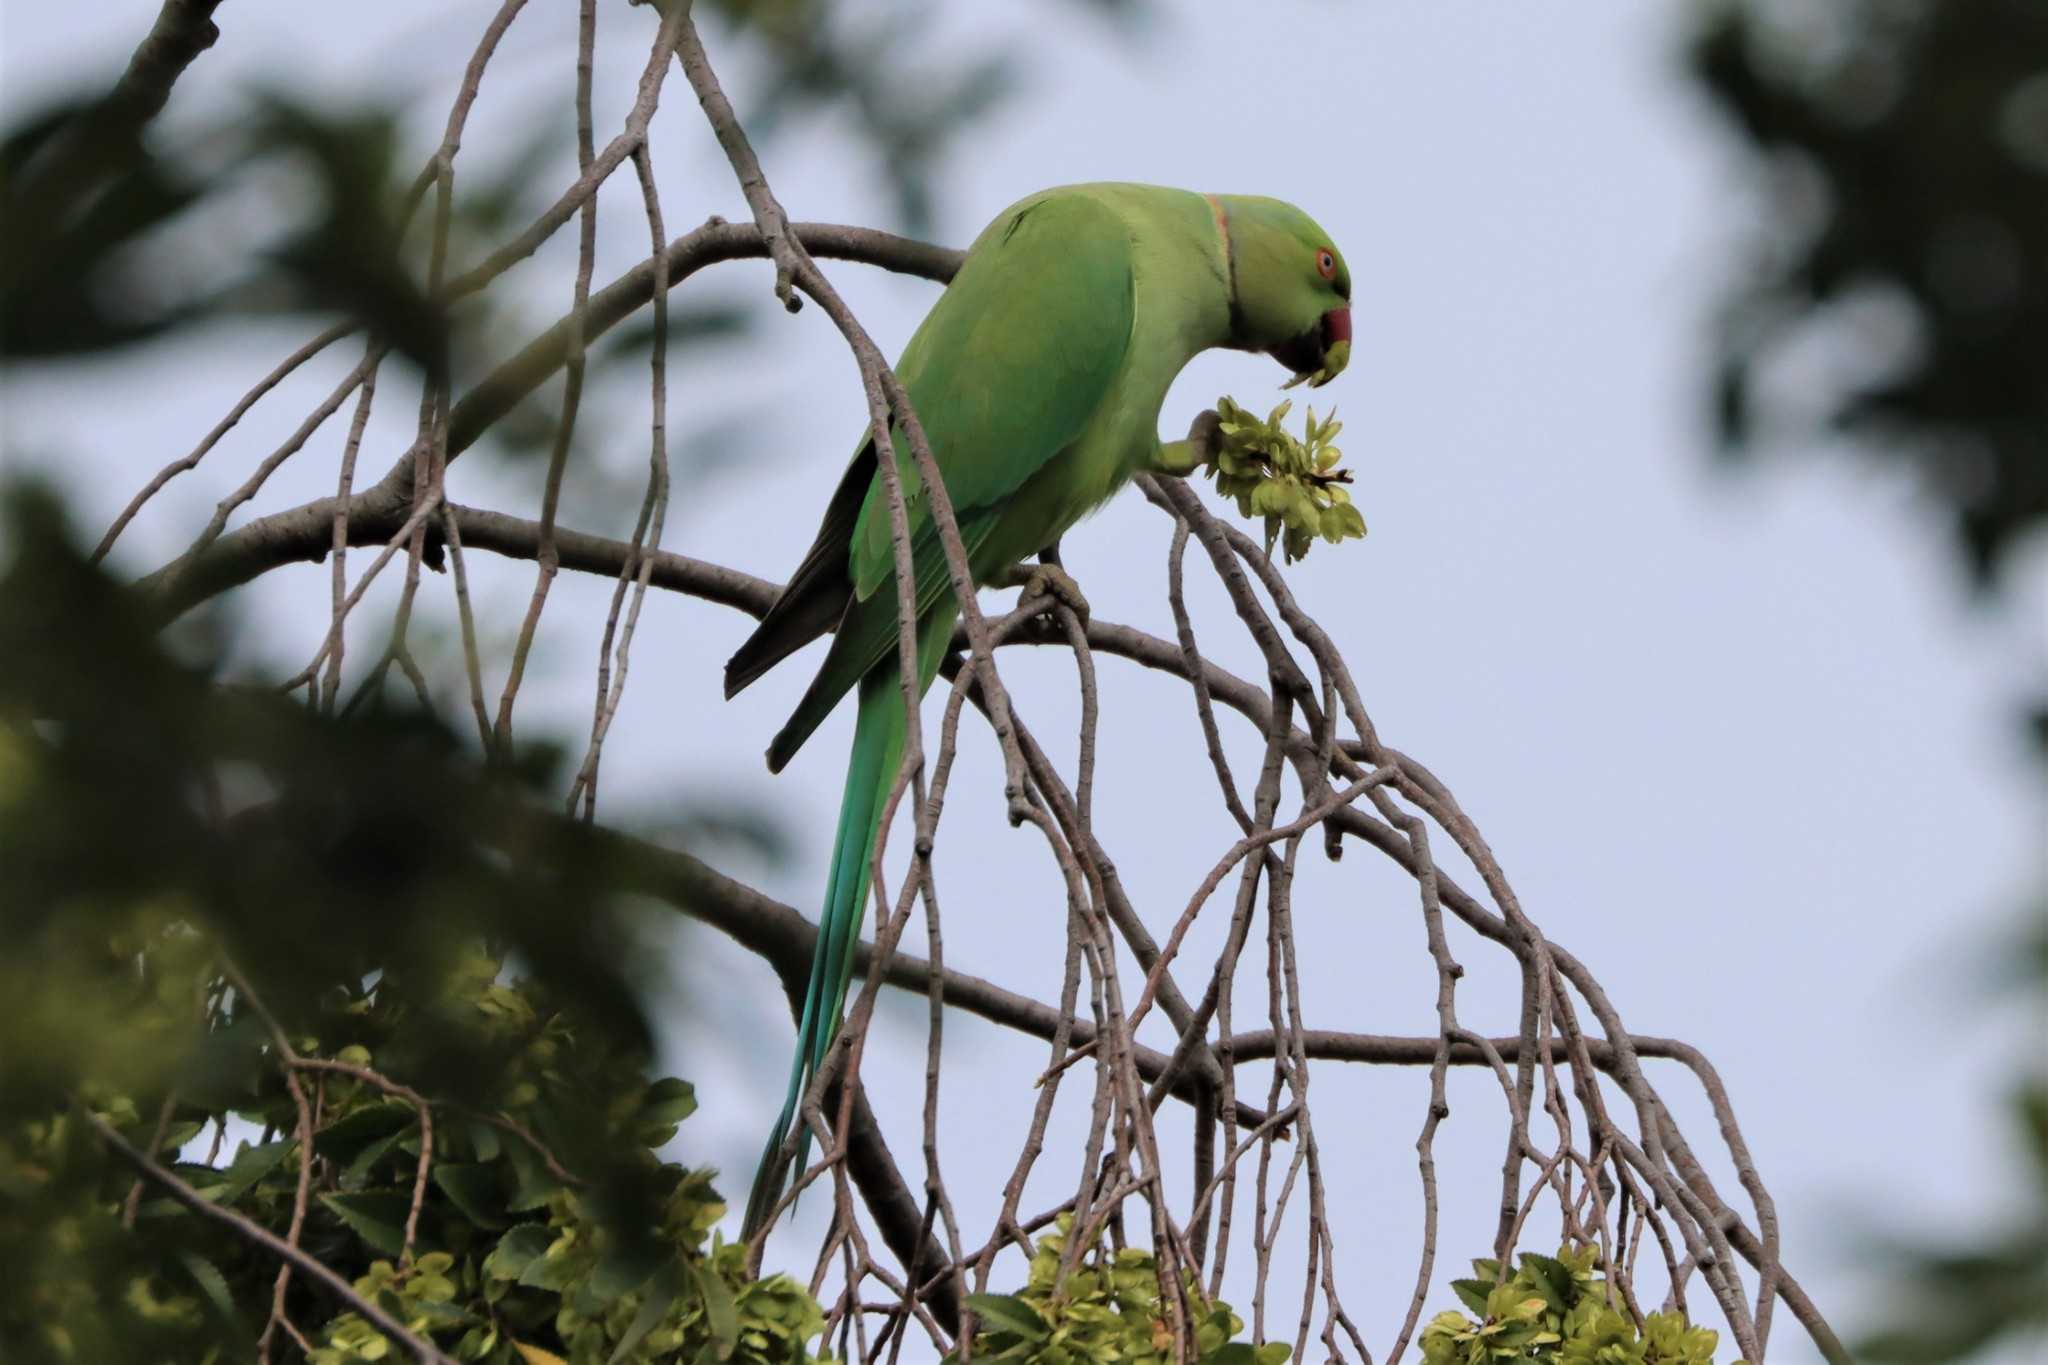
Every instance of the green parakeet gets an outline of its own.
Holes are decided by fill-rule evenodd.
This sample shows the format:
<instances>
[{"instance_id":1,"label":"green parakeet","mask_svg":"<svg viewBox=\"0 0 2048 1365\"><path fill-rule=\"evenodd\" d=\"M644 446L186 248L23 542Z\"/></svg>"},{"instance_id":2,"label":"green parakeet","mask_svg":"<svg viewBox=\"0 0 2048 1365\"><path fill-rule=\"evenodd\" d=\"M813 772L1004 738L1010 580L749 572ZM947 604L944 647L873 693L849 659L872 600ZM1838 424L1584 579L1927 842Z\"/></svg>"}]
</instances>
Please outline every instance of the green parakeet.
<instances>
[{"instance_id":1,"label":"green parakeet","mask_svg":"<svg viewBox=\"0 0 2048 1365\"><path fill-rule=\"evenodd\" d=\"M1185 441L1162 445L1156 426L1170 384L1194 355L1215 347L1267 353L1311 383L1327 382L1349 360L1350 275L1330 236L1302 211L1280 200L1127 184L1093 184L1045 190L1006 209L977 237L958 272L909 342L897 367L942 473L976 584L1001 581L1015 564L1048 546L1140 471L1187 473L1200 457ZM857 691L858 718L788 1093L749 1198L745 1230L755 1232L785 1187L775 1156L839 1025L864 909L879 815L899 768L905 733L890 519L873 440L864 442L832 495L816 538L781 595L725 669L728 698L825 631L835 635L816 677L766 754L771 771L780 770L848 691ZM945 653L958 609L927 499L900 429L893 440L913 536L921 692L929 685Z\"/></svg>"}]
</instances>

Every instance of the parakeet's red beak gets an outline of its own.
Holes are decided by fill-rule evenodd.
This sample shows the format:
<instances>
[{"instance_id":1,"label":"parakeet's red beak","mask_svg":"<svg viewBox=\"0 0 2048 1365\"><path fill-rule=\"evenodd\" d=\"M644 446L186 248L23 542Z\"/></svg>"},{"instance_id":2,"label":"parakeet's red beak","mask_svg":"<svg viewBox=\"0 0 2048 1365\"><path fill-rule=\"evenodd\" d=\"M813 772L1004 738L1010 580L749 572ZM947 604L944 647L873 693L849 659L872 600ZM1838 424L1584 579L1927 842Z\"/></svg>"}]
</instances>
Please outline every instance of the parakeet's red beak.
<instances>
[{"instance_id":1,"label":"parakeet's red beak","mask_svg":"<svg viewBox=\"0 0 2048 1365\"><path fill-rule=\"evenodd\" d=\"M1333 309L1324 314L1322 321L1322 343L1326 353L1339 342L1349 343L1352 338L1351 311L1347 306Z\"/></svg>"},{"instance_id":2,"label":"parakeet's red beak","mask_svg":"<svg viewBox=\"0 0 2048 1365\"><path fill-rule=\"evenodd\" d=\"M1320 387L1328 383L1344 370L1348 364L1351 350L1351 314L1348 305L1327 311L1320 320L1321 352L1319 368L1305 379L1312 387Z\"/></svg>"}]
</instances>

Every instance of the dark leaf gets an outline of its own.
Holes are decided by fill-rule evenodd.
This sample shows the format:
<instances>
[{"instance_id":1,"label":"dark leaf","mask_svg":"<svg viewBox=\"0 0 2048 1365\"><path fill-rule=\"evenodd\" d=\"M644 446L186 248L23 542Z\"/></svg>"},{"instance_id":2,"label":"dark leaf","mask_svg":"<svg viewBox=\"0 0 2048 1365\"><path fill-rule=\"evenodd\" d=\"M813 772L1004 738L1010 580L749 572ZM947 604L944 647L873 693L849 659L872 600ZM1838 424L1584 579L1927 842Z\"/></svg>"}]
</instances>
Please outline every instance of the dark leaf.
<instances>
[{"instance_id":1,"label":"dark leaf","mask_svg":"<svg viewBox=\"0 0 2048 1365\"><path fill-rule=\"evenodd\" d=\"M479 1227L493 1229L504 1228L508 1221L502 1180L498 1167L490 1163L456 1163L437 1161L430 1168L431 1179L463 1214Z\"/></svg>"},{"instance_id":2,"label":"dark leaf","mask_svg":"<svg viewBox=\"0 0 2048 1365\"><path fill-rule=\"evenodd\" d=\"M314 1144L315 1152L330 1160L343 1163L352 1162L366 1147L413 1127L417 1122L417 1110L409 1103L397 1100L371 1102L316 1132Z\"/></svg>"},{"instance_id":3,"label":"dark leaf","mask_svg":"<svg viewBox=\"0 0 2048 1365\"><path fill-rule=\"evenodd\" d=\"M369 1246L377 1251L394 1258L402 1253L404 1243L403 1226L410 1207L410 1193L395 1191L365 1191L345 1194L322 1193L319 1200Z\"/></svg>"},{"instance_id":4,"label":"dark leaf","mask_svg":"<svg viewBox=\"0 0 2048 1365\"><path fill-rule=\"evenodd\" d=\"M1044 1320L1031 1305L1019 1297L985 1294L971 1294L967 1301L968 1307L984 1320L985 1330L1012 1333L1032 1342L1042 1342L1050 1336L1050 1329Z\"/></svg>"},{"instance_id":5,"label":"dark leaf","mask_svg":"<svg viewBox=\"0 0 2048 1365\"><path fill-rule=\"evenodd\" d=\"M260 1181L283 1165L296 1152L297 1144L295 1139L279 1139L257 1146L246 1146L239 1149L227 1170L225 1179L216 1190L208 1190L217 1203L231 1205L239 1200Z\"/></svg>"}]
</instances>

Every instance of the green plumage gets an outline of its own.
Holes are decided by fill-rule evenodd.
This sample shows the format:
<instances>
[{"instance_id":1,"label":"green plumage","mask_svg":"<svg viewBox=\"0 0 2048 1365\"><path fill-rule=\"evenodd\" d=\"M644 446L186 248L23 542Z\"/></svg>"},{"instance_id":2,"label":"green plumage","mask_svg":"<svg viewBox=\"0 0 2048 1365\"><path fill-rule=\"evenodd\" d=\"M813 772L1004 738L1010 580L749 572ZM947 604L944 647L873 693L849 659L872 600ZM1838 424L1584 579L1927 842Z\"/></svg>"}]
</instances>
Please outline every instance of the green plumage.
<instances>
[{"instance_id":1,"label":"green plumage","mask_svg":"<svg viewBox=\"0 0 2048 1365\"><path fill-rule=\"evenodd\" d=\"M1138 185L1088 185L1045 191L1007 209L976 239L956 277L915 333L897 366L944 478L976 584L987 583L1047 546L1141 469L1162 467L1157 418L1171 381L1196 353L1219 345L1270 352L1303 373L1324 363L1336 313L1348 340L1348 275L1327 236L1305 215L1280 201L1219 197ZM768 751L769 768L779 771L847 692L858 689L858 719L788 1095L750 1198L745 1230L755 1231L784 1188L774 1157L839 1023L866 897L879 815L901 760L906 725L898 669L897 594L888 510L872 441L863 443L829 503L818 536L777 602L726 668L728 696L828 629L835 637L811 685ZM943 658L957 609L929 503L900 430L892 451L905 488L913 550L922 694Z\"/></svg>"}]
</instances>

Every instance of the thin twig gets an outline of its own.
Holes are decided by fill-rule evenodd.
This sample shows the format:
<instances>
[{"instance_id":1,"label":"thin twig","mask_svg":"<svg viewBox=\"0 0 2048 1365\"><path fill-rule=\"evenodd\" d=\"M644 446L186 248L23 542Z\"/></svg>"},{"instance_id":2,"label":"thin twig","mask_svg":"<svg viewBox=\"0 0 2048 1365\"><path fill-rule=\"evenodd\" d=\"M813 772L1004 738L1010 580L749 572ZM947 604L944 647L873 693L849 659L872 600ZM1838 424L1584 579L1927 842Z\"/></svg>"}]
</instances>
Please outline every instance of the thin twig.
<instances>
[{"instance_id":1,"label":"thin twig","mask_svg":"<svg viewBox=\"0 0 2048 1365\"><path fill-rule=\"evenodd\" d=\"M314 1256L230 1208L214 1202L137 1149L98 1114L81 1109L86 1122L106 1144L150 1181L163 1188L173 1199L202 1216L228 1228L235 1235L272 1253L316 1282L427 1365L454 1365L429 1341L414 1335L401 1323L371 1301L356 1293L350 1283Z\"/></svg>"}]
</instances>

